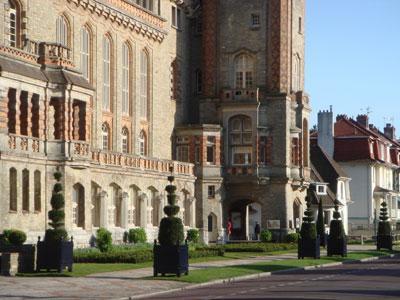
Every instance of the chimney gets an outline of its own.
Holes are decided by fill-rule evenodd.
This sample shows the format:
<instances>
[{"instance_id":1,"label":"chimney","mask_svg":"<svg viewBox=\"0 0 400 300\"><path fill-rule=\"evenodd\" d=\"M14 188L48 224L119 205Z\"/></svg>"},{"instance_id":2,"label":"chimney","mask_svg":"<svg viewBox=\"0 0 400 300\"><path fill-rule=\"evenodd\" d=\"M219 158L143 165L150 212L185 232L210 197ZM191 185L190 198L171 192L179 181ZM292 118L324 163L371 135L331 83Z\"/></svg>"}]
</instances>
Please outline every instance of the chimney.
<instances>
[{"instance_id":1,"label":"chimney","mask_svg":"<svg viewBox=\"0 0 400 300\"><path fill-rule=\"evenodd\" d=\"M358 115L357 117L357 121L362 127L363 125L363 127L368 129L369 127L368 115L364 114L360 115Z\"/></svg>"},{"instance_id":2,"label":"chimney","mask_svg":"<svg viewBox=\"0 0 400 300\"><path fill-rule=\"evenodd\" d=\"M334 136L333 117L332 106L330 106L330 110L328 111L320 111L318 114L318 146L322 149L332 158L333 158L334 150Z\"/></svg>"},{"instance_id":3,"label":"chimney","mask_svg":"<svg viewBox=\"0 0 400 300\"><path fill-rule=\"evenodd\" d=\"M387 123L385 128L384 129L384 135L388 138L392 140L395 140L396 138L395 133L395 129L393 125L389 123Z\"/></svg>"}]
</instances>

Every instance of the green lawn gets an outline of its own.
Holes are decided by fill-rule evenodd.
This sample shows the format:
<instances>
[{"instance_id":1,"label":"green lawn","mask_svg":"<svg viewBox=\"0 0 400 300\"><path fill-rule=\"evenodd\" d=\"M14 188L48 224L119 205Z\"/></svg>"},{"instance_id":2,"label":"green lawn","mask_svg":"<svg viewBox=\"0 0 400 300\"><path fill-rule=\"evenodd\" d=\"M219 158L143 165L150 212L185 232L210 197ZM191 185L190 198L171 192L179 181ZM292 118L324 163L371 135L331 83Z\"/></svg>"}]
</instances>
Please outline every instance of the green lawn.
<instances>
[{"instance_id":1,"label":"green lawn","mask_svg":"<svg viewBox=\"0 0 400 300\"><path fill-rule=\"evenodd\" d=\"M391 253L387 251L359 251L361 252L349 253L347 258L335 257L323 257L320 259L305 259L301 260L295 259L290 259L278 261L266 262L261 262L253 264L242 265L226 267L217 267L191 271L188 276L183 276L179 278L174 276L158 277L156 279L180 281L190 283L201 283L219 279L224 279L234 277L266 272L291 269L301 267L319 265L329 263L354 260L376 256L383 256ZM153 279L153 277L149 278L146 279Z\"/></svg>"}]
</instances>

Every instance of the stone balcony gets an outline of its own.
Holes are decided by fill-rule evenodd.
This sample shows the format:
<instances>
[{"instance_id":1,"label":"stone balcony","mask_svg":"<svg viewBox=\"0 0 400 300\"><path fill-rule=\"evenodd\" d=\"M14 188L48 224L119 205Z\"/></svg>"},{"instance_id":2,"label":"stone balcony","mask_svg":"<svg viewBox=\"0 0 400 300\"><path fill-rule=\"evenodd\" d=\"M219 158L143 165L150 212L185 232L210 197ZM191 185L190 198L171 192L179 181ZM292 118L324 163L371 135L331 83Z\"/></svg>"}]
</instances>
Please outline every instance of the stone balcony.
<instances>
[{"instance_id":1,"label":"stone balcony","mask_svg":"<svg viewBox=\"0 0 400 300\"><path fill-rule=\"evenodd\" d=\"M46 156L52 159L58 160L71 161L77 168L86 168L91 165L104 165L135 170L148 171L158 173L162 173L166 175L172 173L176 175L194 177L194 165L190 163L154 158L145 157L129 154L99 150L95 150L91 149L90 144L84 141L49 141L31 137L12 134L8 134L8 138L6 147L0 150L5 151L11 155L16 154L26 156Z\"/></svg>"},{"instance_id":2,"label":"stone balcony","mask_svg":"<svg viewBox=\"0 0 400 300\"><path fill-rule=\"evenodd\" d=\"M258 88L249 88L247 89L223 89L221 92L221 100L227 102L259 102L260 98L260 89Z\"/></svg>"}]
</instances>

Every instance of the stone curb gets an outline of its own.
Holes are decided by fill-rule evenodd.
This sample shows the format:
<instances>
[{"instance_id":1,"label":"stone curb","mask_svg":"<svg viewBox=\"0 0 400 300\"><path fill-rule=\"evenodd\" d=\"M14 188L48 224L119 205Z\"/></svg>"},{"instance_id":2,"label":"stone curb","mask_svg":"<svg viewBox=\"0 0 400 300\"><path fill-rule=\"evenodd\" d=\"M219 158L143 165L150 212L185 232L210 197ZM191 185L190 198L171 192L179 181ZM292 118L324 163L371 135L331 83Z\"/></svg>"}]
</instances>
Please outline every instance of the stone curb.
<instances>
[{"instance_id":1,"label":"stone curb","mask_svg":"<svg viewBox=\"0 0 400 300\"><path fill-rule=\"evenodd\" d=\"M359 262L367 262L385 258L392 258L400 255L398 254L391 254L383 256L377 256L355 260L351 260L343 262L337 262L329 263L318 265L302 267L270 272L265 272L254 274L247 275L228 278L215 280L203 283L193 284L186 286L169 290L156 292L148 294L137 295L128 297L120 298L117 300L122 300L143 299L157 296L165 294L183 291L203 287L211 286L219 284L223 284L232 283L245 280L263 278L268 277L274 274L278 274L296 271L306 270L310 270L330 267Z\"/></svg>"}]
</instances>

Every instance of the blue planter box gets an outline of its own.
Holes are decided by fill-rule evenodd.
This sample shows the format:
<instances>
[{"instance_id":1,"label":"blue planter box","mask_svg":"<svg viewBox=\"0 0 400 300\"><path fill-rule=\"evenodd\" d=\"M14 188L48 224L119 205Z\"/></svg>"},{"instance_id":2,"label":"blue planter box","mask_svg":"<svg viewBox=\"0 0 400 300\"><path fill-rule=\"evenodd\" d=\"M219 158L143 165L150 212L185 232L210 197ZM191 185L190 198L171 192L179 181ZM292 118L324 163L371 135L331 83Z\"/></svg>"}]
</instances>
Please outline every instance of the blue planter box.
<instances>
[{"instance_id":1,"label":"blue planter box","mask_svg":"<svg viewBox=\"0 0 400 300\"><path fill-rule=\"evenodd\" d=\"M37 272L44 269L47 271L56 270L61 273L66 267L68 270L71 273L73 264L73 241L48 242L44 241L39 241L37 244Z\"/></svg>"},{"instance_id":2,"label":"blue planter box","mask_svg":"<svg viewBox=\"0 0 400 300\"><path fill-rule=\"evenodd\" d=\"M31 244L25 244L20 246L6 245L0 245L0 259L1 257L1 253L19 253L18 270L19 273L29 272L29 273L34 271L35 256L36 252L35 245Z\"/></svg>"},{"instance_id":3,"label":"blue planter box","mask_svg":"<svg viewBox=\"0 0 400 300\"><path fill-rule=\"evenodd\" d=\"M378 235L377 238L377 250L384 249L392 250L393 246L393 239L391 235Z\"/></svg>"},{"instance_id":4,"label":"blue planter box","mask_svg":"<svg viewBox=\"0 0 400 300\"><path fill-rule=\"evenodd\" d=\"M309 257L317 259L321 258L320 257L320 238L318 235L316 239L301 239L301 237L298 241L298 259L304 259L305 257Z\"/></svg>"},{"instance_id":5,"label":"blue planter box","mask_svg":"<svg viewBox=\"0 0 400 300\"><path fill-rule=\"evenodd\" d=\"M166 274L176 274L179 278L181 274L188 275L189 270L189 266L188 259L189 258L187 245L173 246L164 246L154 244L154 258L153 265L154 277L157 277L159 273L163 276Z\"/></svg>"},{"instance_id":6,"label":"blue planter box","mask_svg":"<svg viewBox=\"0 0 400 300\"><path fill-rule=\"evenodd\" d=\"M329 237L328 240L327 255L330 256L335 255L339 255L343 257L347 256L347 240L346 238L342 239L334 238Z\"/></svg>"}]
</instances>

